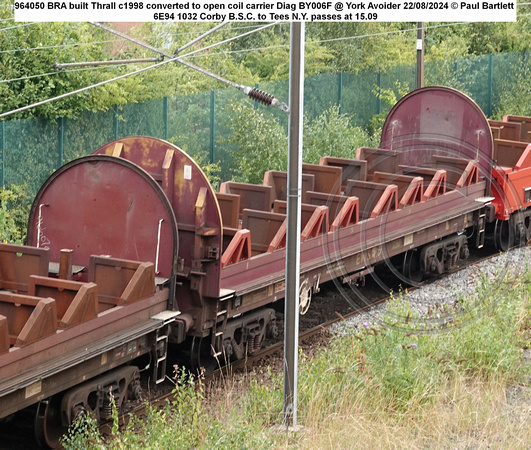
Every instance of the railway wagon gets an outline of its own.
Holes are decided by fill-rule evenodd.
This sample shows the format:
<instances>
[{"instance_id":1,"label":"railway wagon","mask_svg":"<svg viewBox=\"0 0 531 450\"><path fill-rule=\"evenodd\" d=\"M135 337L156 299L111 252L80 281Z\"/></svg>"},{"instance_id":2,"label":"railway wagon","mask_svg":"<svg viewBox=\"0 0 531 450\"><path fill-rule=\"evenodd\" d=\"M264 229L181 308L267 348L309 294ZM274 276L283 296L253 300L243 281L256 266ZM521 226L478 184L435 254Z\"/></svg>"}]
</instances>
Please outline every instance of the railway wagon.
<instances>
[{"instance_id":1,"label":"railway wagon","mask_svg":"<svg viewBox=\"0 0 531 450\"><path fill-rule=\"evenodd\" d=\"M504 251L516 244L523 245L531 238L531 193L531 117L511 115L505 115L502 121L488 120L493 136L493 158L494 162L492 171L493 185L492 220L495 225L494 235L496 247Z\"/></svg>"},{"instance_id":2,"label":"railway wagon","mask_svg":"<svg viewBox=\"0 0 531 450\"><path fill-rule=\"evenodd\" d=\"M26 246L0 245L0 420L29 405L37 403L35 429L42 443L55 447L59 436L77 414L88 411L103 419L109 414L109 391L120 403L140 397L137 367L129 363L140 355L151 355L152 380L163 380L167 353L185 358L192 369L210 365L213 361L239 359L259 348L266 337L278 334L273 303L284 298L287 173L267 170L262 186L225 181L216 192L198 165L184 152L167 141L146 137L129 137L108 143L89 156L72 161L53 173L37 194L30 213ZM494 182L499 169L493 162L493 129L473 100L450 88L432 87L415 91L398 102L385 121L380 148L353 149L353 159L322 157L319 164L304 164L302 177L300 314L306 313L321 283L335 278L344 283L359 283L379 264L386 264L407 282L416 283L427 273L443 273L469 254L470 248L484 246L487 226L495 226L499 242L506 238L513 223L499 212L515 199ZM523 213L525 205L517 203L513 213Z\"/></svg>"}]
</instances>

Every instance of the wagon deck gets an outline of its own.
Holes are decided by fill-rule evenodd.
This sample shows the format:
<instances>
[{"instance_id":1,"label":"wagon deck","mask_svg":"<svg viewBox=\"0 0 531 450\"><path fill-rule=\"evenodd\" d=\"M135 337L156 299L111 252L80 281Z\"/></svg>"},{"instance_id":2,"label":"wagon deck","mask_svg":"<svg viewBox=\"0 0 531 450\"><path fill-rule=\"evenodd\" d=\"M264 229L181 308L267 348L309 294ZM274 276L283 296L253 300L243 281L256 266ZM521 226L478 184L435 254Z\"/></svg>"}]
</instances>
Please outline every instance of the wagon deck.
<instances>
[{"instance_id":1,"label":"wagon deck","mask_svg":"<svg viewBox=\"0 0 531 450\"><path fill-rule=\"evenodd\" d=\"M60 272L69 274L66 279L48 277L48 249L0 244L0 374L0 418L118 366L152 350L159 332L179 313L166 311L169 289L156 289L152 264L102 257L91 257L90 281L83 282L72 280L71 265L63 260Z\"/></svg>"}]
</instances>

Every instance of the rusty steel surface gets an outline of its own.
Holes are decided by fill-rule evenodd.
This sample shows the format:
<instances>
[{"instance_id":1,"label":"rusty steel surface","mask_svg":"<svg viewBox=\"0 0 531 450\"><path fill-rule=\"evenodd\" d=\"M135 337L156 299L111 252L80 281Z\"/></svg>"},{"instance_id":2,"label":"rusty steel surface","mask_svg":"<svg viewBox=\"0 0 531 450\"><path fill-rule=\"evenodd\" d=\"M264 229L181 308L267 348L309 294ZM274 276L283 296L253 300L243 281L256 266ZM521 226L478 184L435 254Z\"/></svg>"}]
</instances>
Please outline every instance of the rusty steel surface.
<instances>
[{"instance_id":1,"label":"rusty steel surface","mask_svg":"<svg viewBox=\"0 0 531 450\"><path fill-rule=\"evenodd\" d=\"M0 370L2 374L0 381L0 419L22 407L27 406L118 365L120 361L128 361L149 350L149 347L141 348L128 346L128 342L133 342L140 337L162 326L162 322L151 318L167 308L168 290L166 289L126 307L120 307L105 311L96 319L88 321L25 346L16 348L12 347L9 353L0 356ZM112 352L113 348L119 348L120 352Z\"/></svg>"},{"instance_id":2,"label":"rusty steel surface","mask_svg":"<svg viewBox=\"0 0 531 450\"><path fill-rule=\"evenodd\" d=\"M221 266L220 258L222 233L221 232L222 222L220 210L215 193L206 176L194 160L177 146L161 139L139 136L123 138L109 143L96 150L95 154L113 155L132 162L143 169L160 185L171 205L178 224L179 242L177 273L189 283L192 290L198 291L201 295L215 297L219 295L219 273Z\"/></svg>"},{"instance_id":3,"label":"rusty steel surface","mask_svg":"<svg viewBox=\"0 0 531 450\"><path fill-rule=\"evenodd\" d=\"M164 311L175 317L179 312L167 312L170 289L156 288L154 264L99 256L90 256L84 275L89 281L78 281L40 275L40 268L48 265L49 250L0 243L0 285L11 287L0 291L0 418L55 394L151 351L152 347L143 337L165 326L167 314L161 318L157 315ZM63 261L63 266L70 267L69 261ZM67 252L69 259L75 252ZM31 269L37 269L35 274L31 274Z\"/></svg>"},{"instance_id":4,"label":"rusty steel surface","mask_svg":"<svg viewBox=\"0 0 531 450\"><path fill-rule=\"evenodd\" d=\"M472 222L470 215L484 205L474 199L483 197L486 183L482 182L464 191L452 191L433 199L411 205L385 215L318 236L301 244L301 274L314 270L319 271L322 275L322 282L342 275L342 273L356 270L386 258L465 228L468 222ZM284 276L283 266L285 257L284 249L273 252L265 253L234 265L227 266L222 273L222 287L230 287L241 295L270 286L270 292L265 297L283 298L282 283ZM341 267L347 259L351 260L346 267ZM387 245L391 247L386 251Z\"/></svg>"},{"instance_id":5,"label":"rusty steel surface","mask_svg":"<svg viewBox=\"0 0 531 450\"><path fill-rule=\"evenodd\" d=\"M487 119L475 102L465 95L453 89L444 87L428 87L414 91L403 98L396 104L388 115L382 130L381 147L397 151L402 153L402 164L410 165L431 164L431 157L435 154L456 157L479 161L480 177L490 180L491 174L493 147L492 136Z\"/></svg>"},{"instance_id":6,"label":"rusty steel surface","mask_svg":"<svg viewBox=\"0 0 531 450\"><path fill-rule=\"evenodd\" d=\"M492 170L493 180L493 190L496 220L508 221L515 212L531 206L531 183L529 179L531 172L531 144L528 134L531 127L531 117L509 115L504 117L502 121L488 121L495 136L494 143L493 157L495 165ZM530 236L531 229L525 233Z\"/></svg>"},{"instance_id":7,"label":"rusty steel surface","mask_svg":"<svg viewBox=\"0 0 531 450\"><path fill-rule=\"evenodd\" d=\"M102 155L81 158L63 166L50 177L37 194L30 213L27 241L29 245L49 249L50 261L60 262L62 249L73 249L72 264L88 268L90 255L104 255L137 261L149 261L158 265L158 276L170 278L176 265L175 256L178 252L177 227L173 212L162 191L144 171L127 161ZM160 243L157 239L160 224ZM157 256L158 246L161 252Z\"/></svg>"},{"instance_id":8,"label":"rusty steel surface","mask_svg":"<svg viewBox=\"0 0 531 450\"><path fill-rule=\"evenodd\" d=\"M0 247L0 266L2 270L0 278L0 289L12 290L21 293L28 293L29 275L48 275L48 249L38 248L9 244L2 244Z\"/></svg>"}]
</instances>

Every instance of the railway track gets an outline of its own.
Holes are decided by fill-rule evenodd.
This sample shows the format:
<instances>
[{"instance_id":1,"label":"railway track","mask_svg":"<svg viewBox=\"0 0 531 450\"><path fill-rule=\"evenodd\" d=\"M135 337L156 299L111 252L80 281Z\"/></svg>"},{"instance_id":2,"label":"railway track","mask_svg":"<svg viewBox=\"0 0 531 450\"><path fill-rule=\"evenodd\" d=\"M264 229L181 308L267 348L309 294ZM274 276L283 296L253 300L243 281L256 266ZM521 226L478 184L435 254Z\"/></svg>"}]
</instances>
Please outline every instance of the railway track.
<instances>
[{"instance_id":1,"label":"railway track","mask_svg":"<svg viewBox=\"0 0 531 450\"><path fill-rule=\"evenodd\" d=\"M374 282L368 288L373 301L369 304L354 307L343 299L343 308L338 312L338 308L334 308L325 321L317 325L304 328L299 335L299 347L304 348L304 342L310 340L320 334L325 333L333 326L372 309L387 302L392 297L379 289ZM278 357L282 361L282 353L285 341L281 340L255 352L243 360L232 363L227 367L221 368L204 378L203 384L214 383L217 379L224 378L232 374L242 372L264 364L269 364L272 358ZM412 292L430 284L439 282L445 277L483 262L489 260L499 254L493 249L485 249L477 255L472 255L467 262L441 276L429 279L417 286L408 287L408 291ZM323 293L316 299L316 303L320 302L325 303L335 287L331 283L323 289ZM171 391L150 400L151 405L160 405L171 399L173 395ZM141 404L127 413L141 415L145 414L145 405ZM109 429L109 424L103 426L103 432ZM393 286L397 292L397 285ZM340 306L337 302L335 306Z\"/></svg>"},{"instance_id":2,"label":"railway track","mask_svg":"<svg viewBox=\"0 0 531 450\"><path fill-rule=\"evenodd\" d=\"M350 304L336 292L336 288L331 282L322 287L322 292L315 297L310 311L319 310L328 312L324 321L312 325L317 319L313 317L306 321L302 315L301 325L302 329L299 335L299 345L304 349L304 343L327 331L334 325L368 311L388 301L390 296L371 280L368 280L366 288L364 292L366 297L371 297L372 303L364 305L358 305ZM10 422L0 424L1 449L6 450L17 450L33 448L35 444L31 423L36 412L33 408L18 412ZM262 364L269 364L277 357L281 362L284 343L282 338L278 341L254 353L243 360L232 363L227 367L219 369L204 378L203 383L207 385L215 383L217 379L224 378L253 368ZM407 288L411 292L430 284L439 282L442 278L497 256L496 252L492 249L485 249L479 254L471 256L468 261L441 277L433 277L416 287ZM150 404L155 406L163 404L172 398L173 384L168 380L162 387L158 388L159 393L149 400ZM146 408L145 403L141 403L126 412L122 417L122 426L128 421L127 417L131 414L141 416L145 415ZM101 425L100 430L103 435L109 435L113 423L108 422ZM389 282L389 287L396 292L399 288L396 279L394 286L389 278L385 280ZM283 327L283 320L279 318L279 328ZM334 307L329 307L332 302Z\"/></svg>"}]
</instances>

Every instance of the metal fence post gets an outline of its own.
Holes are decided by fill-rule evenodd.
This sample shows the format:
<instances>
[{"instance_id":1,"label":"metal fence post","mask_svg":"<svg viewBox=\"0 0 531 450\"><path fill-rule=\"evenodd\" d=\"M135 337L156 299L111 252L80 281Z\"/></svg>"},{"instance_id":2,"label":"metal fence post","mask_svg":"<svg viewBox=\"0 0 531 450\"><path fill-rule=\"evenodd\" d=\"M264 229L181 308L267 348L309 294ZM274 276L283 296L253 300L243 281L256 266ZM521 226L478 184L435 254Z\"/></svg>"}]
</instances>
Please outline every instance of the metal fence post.
<instances>
[{"instance_id":1,"label":"metal fence post","mask_svg":"<svg viewBox=\"0 0 531 450\"><path fill-rule=\"evenodd\" d=\"M377 78L378 92L379 94L377 99L378 101L377 110L377 114L380 114L382 109L381 90L382 90L381 77L381 71L382 70L378 69Z\"/></svg>"},{"instance_id":2,"label":"metal fence post","mask_svg":"<svg viewBox=\"0 0 531 450\"><path fill-rule=\"evenodd\" d=\"M164 96L163 101L163 113L164 133L164 139L167 140L168 138L169 131L168 112L168 98Z\"/></svg>"},{"instance_id":3,"label":"metal fence post","mask_svg":"<svg viewBox=\"0 0 531 450\"><path fill-rule=\"evenodd\" d=\"M5 186L5 121L1 121L1 129L2 137L0 141L0 148L2 161L1 162L1 185L3 189Z\"/></svg>"},{"instance_id":4,"label":"metal fence post","mask_svg":"<svg viewBox=\"0 0 531 450\"><path fill-rule=\"evenodd\" d=\"M211 89L210 94L210 163L214 163L215 134L215 91Z\"/></svg>"},{"instance_id":5,"label":"metal fence post","mask_svg":"<svg viewBox=\"0 0 531 450\"><path fill-rule=\"evenodd\" d=\"M113 120L114 138L115 140L118 139L118 130L119 132L118 123L118 106L116 106L113 108L114 114Z\"/></svg>"},{"instance_id":6,"label":"metal fence post","mask_svg":"<svg viewBox=\"0 0 531 450\"><path fill-rule=\"evenodd\" d=\"M259 102L256 100L254 100L254 109L257 109L259 106ZM259 83L255 83L254 87L257 89L259 89Z\"/></svg>"},{"instance_id":7,"label":"metal fence post","mask_svg":"<svg viewBox=\"0 0 531 450\"><path fill-rule=\"evenodd\" d=\"M488 62L489 65L488 70L488 99L487 97L488 104L487 109L488 107L488 112L487 116L490 117L492 114L492 109L493 109L492 105L493 83L493 55L489 53Z\"/></svg>"},{"instance_id":8,"label":"metal fence post","mask_svg":"<svg viewBox=\"0 0 531 450\"><path fill-rule=\"evenodd\" d=\"M58 137L58 167L61 167L63 165L64 155L64 117L60 117L62 118L59 118Z\"/></svg>"},{"instance_id":9,"label":"metal fence post","mask_svg":"<svg viewBox=\"0 0 531 450\"><path fill-rule=\"evenodd\" d=\"M341 116L342 112L342 90L343 78L343 74L344 73L340 72L338 74L338 99L339 113Z\"/></svg>"}]
</instances>

